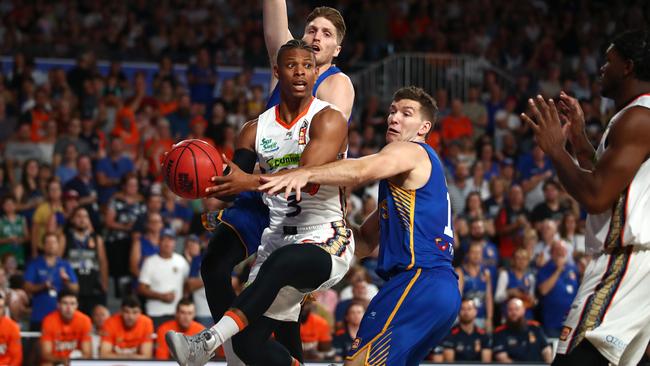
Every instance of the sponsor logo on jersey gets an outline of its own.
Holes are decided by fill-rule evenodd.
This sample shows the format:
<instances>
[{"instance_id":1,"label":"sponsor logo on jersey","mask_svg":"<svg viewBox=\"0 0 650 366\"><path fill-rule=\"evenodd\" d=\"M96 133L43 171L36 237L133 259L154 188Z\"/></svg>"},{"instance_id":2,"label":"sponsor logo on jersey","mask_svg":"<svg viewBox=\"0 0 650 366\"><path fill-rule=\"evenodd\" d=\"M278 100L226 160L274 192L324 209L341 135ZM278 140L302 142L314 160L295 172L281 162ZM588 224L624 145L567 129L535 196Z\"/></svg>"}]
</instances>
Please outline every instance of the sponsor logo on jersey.
<instances>
[{"instance_id":1,"label":"sponsor logo on jersey","mask_svg":"<svg viewBox=\"0 0 650 366\"><path fill-rule=\"evenodd\" d=\"M608 335L605 337L605 341L613 346L618 350L623 350L627 347L628 343L617 337L612 335Z\"/></svg>"},{"instance_id":2,"label":"sponsor logo on jersey","mask_svg":"<svg viewBox=\"0 0 650 366\"><path fill-rule=\"evenodd\" d=\"M305 145L306 143L306 134L308 125L308 121L305 119L299 131L299 137L298 141L299 145Z\"/></svg>"},{"instance_id":3,"label":"sponsor logo on jersey","mask_svg":"<svg viewBox=\"0 0 650 366\"><path fill-rule=\"evenodd\" d=\"M273 170L280 168L293 166L298 165L300 161L301 155L300 153L291 153L293 154L288 154L278 158L274 158L267 160L267 163L272 171Z\"/></svg>"},{"instance_id":4,"label":"sponsor logo on jersey","mask_svg":"<svg viewBox=\"0 0 650 366\"><path fill-rule=\"evenodd\" d=\"M278 150L279 148L277 142L276 142L269 138L262 138L261 142L262 146L262 151L265 153L273 152Z\"/></svg>"}]
</instances>

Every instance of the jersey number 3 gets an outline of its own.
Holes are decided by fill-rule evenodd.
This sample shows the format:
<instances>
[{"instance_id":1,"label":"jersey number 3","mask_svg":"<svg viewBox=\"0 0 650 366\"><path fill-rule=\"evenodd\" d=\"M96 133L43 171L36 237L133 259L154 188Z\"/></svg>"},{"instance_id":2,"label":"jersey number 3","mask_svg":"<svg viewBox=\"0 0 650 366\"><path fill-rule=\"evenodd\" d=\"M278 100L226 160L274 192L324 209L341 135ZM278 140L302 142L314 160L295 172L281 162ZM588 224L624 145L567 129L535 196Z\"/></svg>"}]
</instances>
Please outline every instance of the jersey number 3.
<instances>
[{"instance_id":1,"label":"jersey number 3","mask_svg":"<svg viewBox=\"0 0 650 366\"><path fill-rule=\"evenodd\" d=\"M287 206L294 209L292 212L288 212L285 217L294 217L300 214L302 210L302 209L299 205L295 194L293 194L288 197L288 201Z\"/></svg>"}]
</instances>

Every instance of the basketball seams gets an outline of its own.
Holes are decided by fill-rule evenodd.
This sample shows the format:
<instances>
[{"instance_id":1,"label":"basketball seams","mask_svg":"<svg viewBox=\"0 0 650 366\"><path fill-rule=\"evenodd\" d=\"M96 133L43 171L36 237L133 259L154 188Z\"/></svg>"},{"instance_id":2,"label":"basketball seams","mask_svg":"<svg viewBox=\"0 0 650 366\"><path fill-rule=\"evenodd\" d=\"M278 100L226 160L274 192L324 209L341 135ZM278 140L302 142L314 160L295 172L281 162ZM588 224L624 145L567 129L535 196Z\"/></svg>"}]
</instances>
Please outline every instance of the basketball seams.
<instances>
[{"instance_id":1,"label":"basketball seams","mask_svg":"<svg viewBox=\"0 0 650 366\"><path fill-rule=\"evenodd\" d=\"M210 186L210 178L215 175L222 175L218 170L220 166L220 154L218 150L211 145L207 146L201 146L202 140L194 139L182 141L174 145L166 157L165 162L165 181L170 189L179 196L186 199L199 199L205 196L203 190ZM184 156L189 148L191 155ZM213 173L208 172L212 167ZM194 181L191 180L194 175Z\"/></svg>"},{"instance_id":2,"label":"basketball seams","mask_svg":"<svg viewBox=\"0 0 650 366\"><path fill-rule=\"evenodd\" d=\"M189 143L194 146L195 146L199 149L207 156L211 163L212 164L215 175L220 175L217 169L217 167L209 153L201 146L193 140ZM217 154L219 154L219 152L215 147L215 150L217 150Z\"/></svg>"},{"instance_id":3,"label":"basketball seams","mask_svg":"<svg viewBox=\"0 0 650 366\"><path fill-rule=\"evenodd\" d=\"M200 191L198 173L198 169L195 152L190 148L189 150L192 155L195 178L195 192L196 196L199 196L196 198L200 198L200 194L199 189ZM193 146L191 143L186 146Z\"/></svg>"},{"instance_id":4,"label":"basketball seams","mask_svg":"<svg viewBox=\"0 0 650 366\"><path fill-rule=\"evenodd\" d=\"M171 175L173 180L173 192L180 191L179 187L177 185L176 172L177 174L177 168L182 158L182 156L188 148L189 144L183 145L183 149L178 155L176 163L174 167L173 174Z\"/></svg>"}]
</instances>

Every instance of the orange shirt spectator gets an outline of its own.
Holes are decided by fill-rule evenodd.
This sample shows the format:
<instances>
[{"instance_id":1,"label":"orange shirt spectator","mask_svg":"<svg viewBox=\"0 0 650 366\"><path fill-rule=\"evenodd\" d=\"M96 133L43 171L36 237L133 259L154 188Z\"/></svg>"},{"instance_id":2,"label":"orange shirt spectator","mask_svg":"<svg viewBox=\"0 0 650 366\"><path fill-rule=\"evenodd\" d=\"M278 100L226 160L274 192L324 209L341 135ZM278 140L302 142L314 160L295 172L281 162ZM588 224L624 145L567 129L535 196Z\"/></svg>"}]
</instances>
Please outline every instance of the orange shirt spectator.
<instances>
[{"instance_id":1,"label":"orange shirt spectator","mask_svg":"<svg viewBox=\"0 0 650 366\"><path fill-rule=\"evenodd\" d=\"M39 142L43 140L47 137L46 129L47 123L50 119L50 115L45 111L34 108L29 112L31 117L31 140L34 142Z\"/></svg>"},{"instance_id":2,"label":"orange shirt spectator","mask_svg":"<svg viewBox=\"0 0 650 366\"><path fill-rule=\"evenodd\" d=\"M456 140L465 137L472 137L473 133L473 128L471 120L467 116L463 115L462 110L463 103L457 99L453 99L451 107L451 114L441 119L441 130L442 138L447 141Z\"/></svg>"},{"instance_id":3,"label":"orange shirt spectator","mask_svg":"<svg viewBox=\"0 0 650 366\"><path fill-rule=\"evenodd\" d=\"M22 364L22 347L19 326L10 318L4 315L5 302L4 298L0 298L0 365L19 366Z\"/></svg>"},{"instance_id":4,"label":"orange shirt spectator","mask_svg":"<svg viewBox=\"0 0 650 366\"><path fill-rule=\"evenodd\" d=\"M86 315L76 309L69 321L65 321L61 315L60 311L56 310L45 317L43 321L41 340L43 347L49 349L52 356L59 358L67 359L74 350L83 350L85 345L87 353L86 357L91 356L91 338L92 324L90 318Z\"/></svg>"},{"instance_id":5,"label":"orange shirt spectator","mask_svg":"<svg viewBox=\"0 0 650 366\"><path fill-rule=\"evenodd\" d=\"M169 350L165 341L165 334L171 330L177 332L181 332L185 335L190 336L194 335L202 331L205 327L201 324L193 320L190 325L187 329L181 329L177 320L170 320L160 325L157 332L157 338L156 345L155 358L161 360L168 360L170 355Z\"/></svg>"},{"instance_id":6,"label":"orange shirt spectator","mask_svg":"<svg viewBox=\"0 0 650 366\"><path fill-rule=\"evenodd\" d=\"M166 102L160 100L159 99L158 104L159 111L162 116L166 116L174 112L178 109L178 102L175 100L168 101Z\"/></svg>"},{"instance_id":7,"label":"orange shirt spectator","mask_svg":"<svg viewBox=\"0 0 650 366\"><path fill-rule=\"evenodd\" d=\"M122 137L126 149L132 153L132 156L136 156L137 149L140 137L135 117L134 111L129 107L124 106L119 110L115 118L115 126L111 134Z\"/></svg>"},{"instance_id":8,"label":"orange shirt spectator","mask_svg":"<svg viewBox=\"0 0 650 366\"><path fill-rule=\"evenodd\" d=\"M126 297L121 308L121 312L112 316L106 320L103 326L101 337L100 354L100 358L150 359L152 356L152 335L154 332L152 319L141 313L141 306L139 300L133 297Z\"/></svg>"},{"instance_id":9,"label":"orange shirt spectator","mask_svg":"<svg viewBox=\"0 0 650 366\"><path fill-rule=\"evenodd\" d=\"M426 139L426 143L433 148L436 152L440 153L440 147L441 137L439 132L434 130L432 130Z\"/></svg>"},{"instance_id":10,"label":"orange shirt spectator","mask_svg":"<svg viewBox=\"0 0 650 366\"><path fill-rule=\"evenodd\" d=\"M319 358L319 353L324 352L332 351L332 332L328 323L324 318L312 312L310 308L306 309L304 304L301 312L300 331L301 339L305 355L305 359L314 359ZM305 318L305 312L308 313Z\"/></svg>"}]
</instances>

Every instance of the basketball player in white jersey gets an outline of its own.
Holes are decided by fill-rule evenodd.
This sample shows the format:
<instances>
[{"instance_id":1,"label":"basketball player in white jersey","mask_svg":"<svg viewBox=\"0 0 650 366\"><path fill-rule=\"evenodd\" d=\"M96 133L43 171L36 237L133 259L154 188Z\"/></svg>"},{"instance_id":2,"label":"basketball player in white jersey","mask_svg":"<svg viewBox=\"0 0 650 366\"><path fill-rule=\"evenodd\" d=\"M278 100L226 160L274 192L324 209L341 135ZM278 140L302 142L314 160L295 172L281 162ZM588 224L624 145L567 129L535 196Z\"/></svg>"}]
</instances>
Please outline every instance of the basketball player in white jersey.
<instances>
[{"instance_id":1,"label":"basketball player in white jersey","mask_svg":"<svg viewBox=\"0 0 650 366\"><path fill-rule=\"evenodd\" d=\"M562 118L553 100L545 101L539 96L534 100L529 100L530 115L522 114L522 118L530 125L540 146L550 157L564 187L589 213L587 220L587 251L595 255L585 272L584 278L565 322L553 365L636 365L642 357L650 338L650 288L648 281L650 274L650 32L646 31L625 32L614 40L606 52L606 63L601 67L602 95L615 101L617 112L610 120L598 148L594 151L586 137L581 111L563 94L561 106L568 107L569 116ZM568 137L580 165L576 164L565 148ZM563 130L561 119L567 122Z\"/></svg>"},{"instance_id":2,"label":"basketball player in white jersey","mask_svg":"<svg viewBox=\"0 0 650 366\"><path fill-rule=\"evenodd\" d=\"M251 283L233 303L233 307L208 331L192 338L173 332L167 334L166 339L173 357L182 365L201 365L208 361L212 353L226 340L243 330L232 342L236 353L246 364L291 365L297 363L281 345L269 337L280 321L297 321L300 310L300 303L305 294L314 290L330 287L342 279L349 267L354 251L351 235L344 222L343 193L338 187L315 187L301 200L276 196L264 196L265 201L270 210L270 226L264 231L256 262L249 279ZM240 136L248 144L247 148L257 153L262 172L275 173L300 166L318 166L344 156L346 150L347 124L342 113L329 104L311 96L311 91L318 72L312 48L302 40L291 40L278 51L278 65L273 69L280 81L281 103L261 114L257 120L248 122ZM230 174L217 180L218 185L232 193L256 189L259 185L259 177L245 173L233 164L229 164L232 170Z\"/></svg>"}]
</instances>

